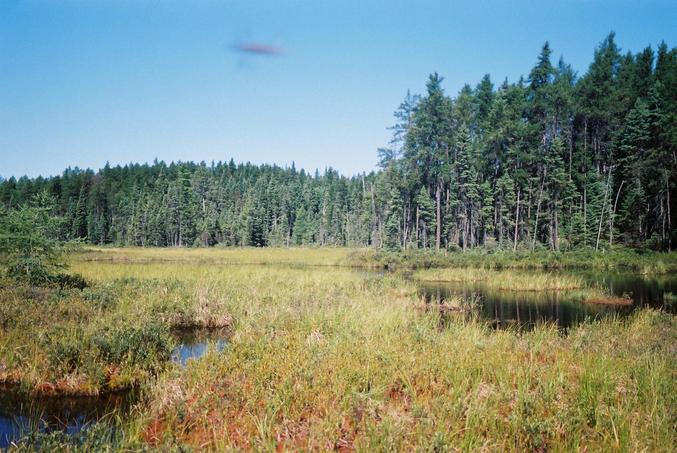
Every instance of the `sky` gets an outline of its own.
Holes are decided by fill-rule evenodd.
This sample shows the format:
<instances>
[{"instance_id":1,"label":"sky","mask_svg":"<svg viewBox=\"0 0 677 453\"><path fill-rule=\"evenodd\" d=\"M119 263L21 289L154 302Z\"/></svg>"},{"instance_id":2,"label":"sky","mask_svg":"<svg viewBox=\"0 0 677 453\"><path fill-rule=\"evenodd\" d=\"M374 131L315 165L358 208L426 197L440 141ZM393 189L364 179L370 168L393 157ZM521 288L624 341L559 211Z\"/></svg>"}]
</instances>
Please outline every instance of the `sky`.
<instances>
[{"instance_id":1,"label":"sky","mask_svg":"<svg viewBox=\"0 0 677 453\"><path fill-rule=\"evenodd\" d=\"M590 64L595 48L612 29L622 50L636 52L665 40L671 48L677 45L677 1L576 0L560 1L488 1L248 0L240 1L80 0L0 0L0 177L58 175L67 167L94 168L131 162L174 161L229 161L275 164L322 171L329 166L348 176L376 169L377 149L388 144L394 111L408 91L423 93L428 74L436 71L445 77L443 87L453 97L465 83L476 85L487 72L495 83L526 77L546 39L550 42L555 62L561 55L582 75Z\"/></svg>"}]
</instances>

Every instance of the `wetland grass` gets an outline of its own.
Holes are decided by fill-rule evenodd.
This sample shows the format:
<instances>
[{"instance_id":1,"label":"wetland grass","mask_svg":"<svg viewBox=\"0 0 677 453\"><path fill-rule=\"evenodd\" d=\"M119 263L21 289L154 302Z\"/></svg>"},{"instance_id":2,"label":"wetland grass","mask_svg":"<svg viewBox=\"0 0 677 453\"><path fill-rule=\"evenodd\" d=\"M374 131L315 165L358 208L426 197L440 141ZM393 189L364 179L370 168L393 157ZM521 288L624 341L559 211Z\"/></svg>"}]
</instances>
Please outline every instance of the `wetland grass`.
<instances>
[{"instance_id":1,"label":"wetland grass","mask_svg":"<svg viewBox=\"0 0 677 453\"><path fill-rule=\"evenodd\" d=\"M408 451L424 449L474 451L670 451L675 444L677 327L674 315L650 309L639 310L627 319L613 318L579 324L564 335L553 325L539 325L527 333L513 329L497 331L476 317L454 316L441 327L440 320L446 310L422 310L416 284L395 273L369 278L354 269L307 266L297 257L296 266L220 265L219 255L236 256L236 251L214 251L213 257L202 263L189 252L186 260L158 261L154 249L145 262L143 252L134 249L137 262L73 257L71 268L92 283L90 288L79 292L39 293L7 287L1 289L0 371L19 374L19 379L29 390L42 381L55 382L71 375L83 376L100 390L107 386L107 368L142 386L143 395L136 410L108 438L103 425L101 441L87 436L80 445L96 445L95 449L122 450L303 451ZM210 347L201 359L188 361L184 367L172 364L162 353L172 345L171 328L184 324L207 324L226 319L230 333L227 348ZM248 250L244 261L273 262L281 252ZM52 449L74 449L72 440L60 437L45 444ZM142 341L153 346L142 355L130 350ZM56 343L34 342L30 338L54 338ZM310 262L324 261L310 251ZM335 259L344 253L330 250ZM158 331L145 332L153 324Z\"/></svg>"},{"instance_id":2,"label":"wetland grass","mask_svg":"<svg viewBox=\"0 0 677 453\"><path fill-rule=\"evenodd\" d=\"M348 258L354 249L325 247L321 248L256 248L252 247L230 248L213 247L209 248L149 248L129 247L121 248L88 246L76 255L76 261L108 261L118 263L169 263L173 262L186 263L233 265L289 265L312 266L328 266L351 265Z\"/></svg>"},{"instance_id":3,"label":"wetland grass","mask_svg":"<svg viewBox=\"0 0 677 453\"><path fill-rule=\"evenodd\" d=\"M589 269L600 270L623 269L647 275L677 272L677 252L658 252L647 250L618 247L596 253L592 248L559 252L546 250L530 250L520 249L516 251L501 249L477 248L464 251L457 250L436 252L432 250L409 250L397 252L369 249L355 249L349 254L348 261L357 265L376 268L407 268L420 269L450 267L461 268L508 269Z\"/></svg>"},{"instance_id":4,"label":"wetland grass","mask_svg":"<svg viewBox=\"0 0 677 453\"><path fill-rule=\"evenodd\" d=\"M435 444L440 449L503 451L587 449L593 451L646 449L666 452L675 440L673 429L674 387L675 327L672 316L646 309L627 321L614 319L580 326L564 337L554 326L540 326L528 334L515 331L494 332L480 321L453 320L440 330L438 312L412 310L410 297L397 280L357 288L348 276L331 275L336 294L325 300L313 285L305 288L301 299L281 275L268 275L288 297L270 301L256 296L246 304L256 316L240 318L229 349L211 354L181 370L170 370L154 385L140 437L160 449L170 448L177 442L212 450L304 450L410 451Z\"/></svg>"},{"instance_id":5,"label":"wetland grass","mask_svg":"<svg viewBox=\"0 0 677 453\"><path fill-rule=\"evenodd\" d=\"M443 268L441 269L428 269L416 271L413 275L418 280L433 282L446 282L469 283L480 282L487 287L507 291L560 291L581 289L586 286L583 279L574 275L542 272L508 271L494 271L485 269L467 268Z\"/></svg>"},{"instance_id":6,"label":"wetland grass","mask_svg":"<svg viewBox=\"0 0 677 453\"><path fill-rule=\"evenodd\" d=\"M589 297L582 300L582 303L589 304L603 305L624 306L629 306L633 304L633 300L628 297L616 297L606 295L608 296Z\"/></svg>"}]
</instances>

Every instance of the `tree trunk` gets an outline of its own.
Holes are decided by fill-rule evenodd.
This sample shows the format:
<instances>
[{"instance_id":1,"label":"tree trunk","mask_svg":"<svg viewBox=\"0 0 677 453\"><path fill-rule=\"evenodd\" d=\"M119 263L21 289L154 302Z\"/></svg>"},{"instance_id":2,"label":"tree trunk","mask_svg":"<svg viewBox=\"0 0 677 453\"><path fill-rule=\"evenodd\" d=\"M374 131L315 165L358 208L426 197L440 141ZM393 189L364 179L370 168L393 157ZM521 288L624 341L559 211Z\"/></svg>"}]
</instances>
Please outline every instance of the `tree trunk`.
<instances>
[{"instance_id":1,"label":"tree trunk","mask_svg":"<svg viewBox=\"0 0 677 453\"><path fill-rule=\"evenodd\" d=\"M407 222L408 214L409 210L409 206L407 205L403 213L403 225L402 242L402 246L404 250L406 250L407 240L408 227Z\"/></svg>"},{"instance_id":2,"label":"tree trunk","mask_svg":"<svg viewBox=\"0 0 677 453\"><path fill-rule=\"evenodd\" d=\"M554 221L553 242L553 246L554 250L559 251L559 241L558 218L558 204L557 200L555 200L554 205L554 211L553 215Z\"/></svg>"},{"instance_id":3,"label":"tree trunk","mask_svg":"<svg viewBox=\"0 0 677 453\"><path fill-rule=\"evenodd\" d=\"M500 213L501 206L500 202L495 205L494 210L494 225L498 227L498 236L499 248L502 248L503 243L502 238L503 240L503 228L502 219Z\"/></svg>"},{"instance_id":4,"label":"tree trunk","mask_svg":"<svg viewBox=\"0 0 677 453\"><path fill-rule=\"evenodd\" d=\"M614 223L617 207L617 205L620 193L622 188L624 184L623 180L620 185L616 195L610 220L610 228L609 245L612 246L613 244L613 233Z\"/></svg>"},{"instance_id":5,"label":"tree trunk","mask_svg":"<svg viewBox=\"0 0 677 453\"><path fill-rule=\"evenodd\" d=\"M669 179L669 175L666 174L666 179L667 207L667 211L668 231L671 232L672 230L671 225L671 221L670 198L670 192ZM668 237L668 251L672 250L671 249L671 245L672 237Z\"/></svg>"},{"instance_id":6,"label":"tree trunk","mask_svg":"<svg viewBox=\"0 0 677 453\"><path fill-rule=\"evenodd\" d=\"M570 128L569 141L569 181L572 181L572 160L573 140L573 136L572 138L573 132L573 128L574 127Z\"/></svg>"},{"instance_id":7,"label":"tree trunk","mask_svg":"<svg viewBox=\"0 0 677 453\"><path fill-rule=\"evenodd\" d=\"M544 183L545 177L545 171L544 171L539 190L539 194L537 204L537 209L534 228L532 244L531 250L534 251L538 229L538 224L540 213L541 203Z\"/></svg>"},{"instance_id":8,"label":"tree trunk","mask_svg":"<svg viewBox=\"0 0 677 453\"><path fill-rule=\"evenodd\" d=\"M441 243L441 190L440 183L438 181L436 191L436 250L439 251Z\"/></svg>"},{"instance_id":9,"label":"tree trunk","mask_svg":"<svg viewBox=\"0 0 677 453\"><path fill-rule=\"evenodd\" d=\"M420 225L419 221L420 217L420 209L418 205L417 204L416 211L416 223L415 228L416 226L416 231L415 236L416 234L417 248L419 245L419 237Z\"/></svg>"},{"instance_id":10,"label":"tree trunk","mask_svg":"<svg viewBox=\"0 0 677 453\"><path fill-rule=\"evenodd\" d=\"M587 245L587 179L586 177L586 182L584 186L583 195L583 241L584 245Z\"/></svg>"},{"instance_id":11,"label":"tree trunk","mask_svg":"<svg viewBox=\"0 0 677 453\"><path fill-rule=\"evenodd\" d=\"M381 231L380 230L378 223L378 220L376 216L375 198L374 189L373 183L370 188L371 196L372 218L371 233L369 234L373 236L375 229L377 233ZM383 243L380 239L380 233L379 235L379 242ZM377 242L372 239L372 241L374 244ZM377 245L380 249L381 244ZM375 225L374 222L377 222Z\"/></svg>"},{"instance_id":12,"label":"tree trunk","mask_svg":"<svg viewBox=\"0 0 677 453\"><path fill-rule=\"evenodd\" d=\"M611 168L609 168L608 173L607 184L605 190L603 201L602 209L601 210L599 223L596 242L595 250L597 251L598 249L601 235L603 219L604 213L606 206L611 176Z\"/></svg>"},{"instance_id":13,"label":"tree trunk","mask_svg":"<svg viewBox=\"0 0 677 453\"><path fill-rule=\"evenodd\" d=\"M516 208L515 221L514 242L513 251L516 251L518 236L519 214L520 197L521 193L521 189L518 189Z\"/></svg>"}]
</instances>

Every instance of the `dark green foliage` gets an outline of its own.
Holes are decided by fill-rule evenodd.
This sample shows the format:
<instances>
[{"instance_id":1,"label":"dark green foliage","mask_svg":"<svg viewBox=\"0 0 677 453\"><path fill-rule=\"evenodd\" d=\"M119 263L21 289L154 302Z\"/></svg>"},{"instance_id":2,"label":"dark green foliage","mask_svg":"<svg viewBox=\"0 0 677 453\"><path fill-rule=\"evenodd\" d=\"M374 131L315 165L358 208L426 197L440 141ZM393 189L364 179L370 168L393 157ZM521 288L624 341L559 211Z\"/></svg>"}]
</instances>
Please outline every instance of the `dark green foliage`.
<instances>
[{"instance_id":1,"label":"dark green foliage","mask_svg":"<svg viewBox=\"0 0 677 453\"><path fill-rule=\"evenodd\" d=\"M61 224L61 218L54 216L54 199L42 189L19 207L15 209L6 209L0 205L0 255L7 275L15 280L36 285L48 285L58 278L57 272L64 267L61 260L64 249L58 237L58 230Z\"/></svg>"},{"instance_id":2,"label":"dark green foliage","mask_svg":"<svg viewBox=\"0 0 677 453\"><path fill-rule=\"evenodd\" d=\"M87 288L89 285L87 281L81 275L77 274L69 274L61 273L54 276L51 281L58 286L63 289L69 288L74 289L79 289L81 290Z\"/></svg>"},{"instance_id":3,"label":"dark green foliage","mask_svg":"<svg viewBox=\"0 0 677 453\"><path fill-rule=\"evenodd\" d=\"M56 375L70 374L83 367L88 367L90 372L101 372L100 363L133 365L149 371L157 370L163 366L169 359L174 346L173 339L166 325L158 323L152 323L142 326L111 326L92 334L86 332L79 328L75 329L58 328L51 331L40 339L43 348Z\"/></svg>"},{"instance_id":4,"label":"dark green foliage","mask_svg":"<svg viewBox=\"0 0 677 453\"><path fill-rule=\"evenodd\" d=\"M227 163L180 163L105 167L97 172L69 169L55 178L11 178L0 183L0 205L4 205L3 231L25 229L37 215L45 222L47 213L26 205L33 195L45 191L53 195L56 203L50 214L64 218L55 235L60 239L84 239L91 243L148 246L282 246L347 245L394 249L429 248L452 250L479 247L533 250L544 247L555 251L589 247L598 251L618 244L672 250L677 243L674 215L677 210L677 50L662 43L655 52L650 48L623 54L611 32L595 50L592 63L581 77L562 59L552 62L553 51L546 41L526 79L496 85L487 74L474 89L466 84L454 99L443 92L443 77L431 74L423 96L408 94L395 113L396 122L388 148L378 150L380 172L347 178L330 169L319 175L276 166ZM55 263L15 243L9 272L35 282L46 281ZM41 241L54 236L40 233ZM6 233L2 251L7 253Z\"/></svg>"},{"instance_id":5,"label":"dark green foliage","mask_svg":"<svg viewBox=\"0 0 677 453\"><path fill-rule=\"evenodd\" d=\"M90 343L81 329L69 330L59 328L48 333L41 341L52 368L58 374L68 374L73 372L83 365L88 361L86 357L87 354L91 355Z\"/></svg>"},{"instance_id":6,"label":"dark green foliage","mask_svg":"<svg viewBox=\"0 0 677 453\"><path fill-rule=\"evenodd\" d=\"M93 343L98 347L99 353L104 360L109 363L124 363L143 366L148 369L153 369L163 364L169 360L173 347L173 341L168 328L165 324L153 323L139 327L133 326L116 328L101 332L93 337Z\"/></svg>"}]
</instances>

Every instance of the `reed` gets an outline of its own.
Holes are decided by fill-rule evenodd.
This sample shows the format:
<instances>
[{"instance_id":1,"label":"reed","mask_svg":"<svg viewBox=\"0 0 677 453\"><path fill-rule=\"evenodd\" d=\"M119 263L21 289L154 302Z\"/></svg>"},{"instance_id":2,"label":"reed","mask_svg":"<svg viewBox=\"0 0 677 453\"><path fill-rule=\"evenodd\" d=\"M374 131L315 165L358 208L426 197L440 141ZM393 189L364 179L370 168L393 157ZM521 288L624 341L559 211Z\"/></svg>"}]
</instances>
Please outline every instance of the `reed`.
<instances>
[{"instance_id":1,"label":"reed","mask_svg":"<svg viewBox=\"0 0 677 453\"><path fill-rule=\"evenodd\" d=\"M81 445L96 445L96 449L122 450L303 451L410 451L414 450L553 451L670 451L677 441L674 429L677 403L677 321L674 315L645 308L626 319L611 318L579 325L564 335L554 325L540 325L528 333L510 329L495 331L474 316L446 316L458 305L450 300L447 308L426 310L413 282L396 273L367 276L355 269L304 265L303 258L279 267L243 264L281 259L278 251L246 251L247 257L235 264L235 251L217 251L203 263L189 252L187 260L156 260L157 252L132 251L138 261L107 260L105 249L95 261L88 254L72 258L72 269L92 283L89 290L58 292L2 287L1 298L0 362L5 373L19 372L18 378L28 389L43 381L56 382L70 375L85 376L90 385L106 388L112 375L141 385L144 395L135 411L107 438L105 424L99 428L103 440L80 439ZM227 319L231 333L226 349L211 348L204 357L178 367L162 356L165 334L175 325L208 323ZM54 449L76 449L72 440L61 438L44 443ZM342 258L334 251L321 258L309 249L311 263ZM131 354L131 344L138 350L141 341L153 346L142 354ZM481 283L495 280L488 270L466 276L490 276ZM509 280L525 285L529 274ZM29 342L29 338L52 338L55 342ZM533 286L544 287L553 283L546 277ZM113 374L95 372L112 368Z\"/></svg>"},{"instance_id":2,"label":"reed","mask_svg":"<svg viewBox=\"0 0 677 453\"><path fill-rule=\"evenodd\" d=\"M473 283L479 282L489 288L510 291L560 291L580 289L586 286L583 279L574 275L549 272L501 271L494 271L485 269L467 268L444 268L440 269L431 269L419 270L414 273L414 278L424 281L437 282L450 282Z\"/></svg>"},{"instance_id":3,"label":"reed","mask_svg":"<svg viewBox=\"0 0 677 453\"><path fill-rule=\"evenodd\" d=\"M371 249L352 250L347 260L357 265L376 268L404 268L423 269L435 267L502 269L594 269L599 270L622 269L630 270L643 274L663 274L677 271L677 252L658 252L620 247L597 252L590 249L584 249L561 252L545 250L508 250L475 248L464 252L458 251L410 250L397 252Z\"/></svg>"}]
</instances>

